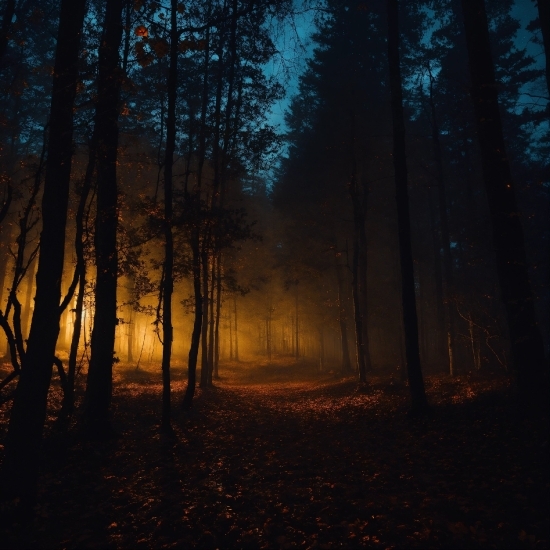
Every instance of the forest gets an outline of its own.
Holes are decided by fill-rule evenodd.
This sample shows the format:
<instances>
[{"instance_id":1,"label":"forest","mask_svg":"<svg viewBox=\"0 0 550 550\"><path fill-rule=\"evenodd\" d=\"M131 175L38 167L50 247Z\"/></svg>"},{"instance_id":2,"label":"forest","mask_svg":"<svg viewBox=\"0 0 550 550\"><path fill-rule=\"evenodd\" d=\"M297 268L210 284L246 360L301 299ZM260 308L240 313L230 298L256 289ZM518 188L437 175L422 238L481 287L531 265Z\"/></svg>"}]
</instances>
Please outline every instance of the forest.
<instances>
[{"instance_id":1,"label":"forest","mask_svg":"<svg viewBox=\"0 0 550 550\"><path fill-rule=\"evenodd\" d=\"M550 0L1 0L0 19L0 548L548 548L550 315Z\"/></svg>"}]
</instances>

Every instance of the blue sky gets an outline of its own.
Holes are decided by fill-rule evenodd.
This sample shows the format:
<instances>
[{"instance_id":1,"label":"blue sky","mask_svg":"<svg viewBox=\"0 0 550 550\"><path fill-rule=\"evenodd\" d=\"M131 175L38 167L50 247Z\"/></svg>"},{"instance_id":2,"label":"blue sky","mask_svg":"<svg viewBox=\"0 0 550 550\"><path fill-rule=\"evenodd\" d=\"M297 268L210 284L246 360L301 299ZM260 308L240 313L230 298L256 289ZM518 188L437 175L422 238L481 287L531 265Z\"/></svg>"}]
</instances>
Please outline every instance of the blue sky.
<instances>
[{"instance_id":1,"label":"blue sky","mask_svg":"<svg viewBox=\"0 0 550 550\"><path fill-rule=\"evenodd\" d=\"M314 11L310 10L296 16L294 26L287 25L279 30L275 42L280 53L271 63L266 66L266 73L278 76L284 84L287 95L272 106L270 121L284 131L284 113L288 106L291 98L296 92L300 74L304 71L307 60L312 54L314 46L310 38L315 29L313 22L314 16ZM517 46L521 48L525 47L541 67L544 66L544 52L541 44L536 44L533 40L533 33L526 30L527 24L537 16L537 10L532 0L516 0L511 14L521 22L521 28L517 34ZM532 95L547 95L542 81L540 86L524 90ZM523 100L527 103L537 102L543 108L546 102L544 99L537 99L526 95Z\"/></svg>"}]
</instances>

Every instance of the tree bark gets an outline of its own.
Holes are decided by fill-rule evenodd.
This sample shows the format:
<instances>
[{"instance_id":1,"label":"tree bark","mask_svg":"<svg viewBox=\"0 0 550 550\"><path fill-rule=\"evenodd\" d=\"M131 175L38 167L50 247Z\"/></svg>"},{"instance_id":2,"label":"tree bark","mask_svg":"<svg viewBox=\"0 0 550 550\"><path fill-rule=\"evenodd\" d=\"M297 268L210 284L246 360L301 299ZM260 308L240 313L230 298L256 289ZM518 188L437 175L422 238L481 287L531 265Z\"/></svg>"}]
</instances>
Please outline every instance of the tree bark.
<instances>
[{"instance_id":1,"label":"tree bark","mask_svg":"<svg viewBox=\"0 0 550 550\"><path fill-rule=\"evenodd\" d=\"M166 144L164 168L164 220L163 220L165 239L164 276L163 287L163 313L162 317L163 333L162 374L163 385L161 430L165 432L171 432L171 401L170 366L173 337L172 314L172 298L174 286L173 273L174 257L172 228L173 206L173 170L176 133L177 66L178 48L177 13L177 0L171 0L170 62L168 80L168 108L166 126Z\"/></svg>"},{"instance_id":2,"label":"tree bark","mask_svg":"<svg viewBox=\"0 0 550 550\"><path fill-rule=\"evenodd\" d=\"M67 383L61 412L64 416L72 413L74 406L74 393L78 348L82 331L82 319L84 308L85 291L87 282L86 277L87 269L84 248L84 235L87 230L87 215L85 214L89 196L92 186L92 181L95 170L97 149L97 142L94 130L89 145L89 158L75 220L76 227L75 236L75 243L76 261L75 274L78 284L78 289L74 315L73 331L69 353Z\"/></svg>"},{"instance_id":3,"label":"tree bark","mask_svg":"<svg viewBox=\"0 0 550 550\"><path fill-rule=\"evenodd\" d=\"M198 229L192 229L191 241L193 264L193 276L195 307L195 316L188 362L188 383L182 406L185 411L191 409L196 386L196 371L202 322L202 313L203 301L201 293L201 266L199 246L199 236Z\"/></svg>"},{"instance_id":4,"label":"tree bark","mask_svg":"<svg viewBox=\"0 0 550 550\"><path fill-rule=\"evenodd\" d=\"M212 255L211 278L211 282L209 304L209 322L208 345L208 376L207 385L212 387L212 379L214 364L214 348L215 344L214 335L215 316L214 299L216 284L216 272L217 254L214 249Z\"/></svg>"},{"instance_id":5,"label":"tree bark","mask_svg":"<svg viewBox=\"0 0 550 550\"><path fill-rule=\"evenodd\" d=\"M538 8L539 19L542 35L545 54L545 65L546 79L549 96L550 96L550 0L538 0L536 1Z\"/></svg>"},{"instance_id":6,"label":"tree bark","mask_svg":"<svg viewBox=\"0 0 550 550\"><path fill-rule=\"evenodd\" d=\"M6 3L3 14L2 23L0 29L0 67L2 64L4 55L6 50L9 37L9 32L14 13L15 13L16 4L15 0L7 0Z\"/></svg>"},{"instance_id":7,"label":"tree bark","mask_svg":"<svg viewBox=\"0 0 550 550\"><path fill-rule=\"evenodd\" d=\"M208 358L208 342L209 298L209 276L208 253L206 249L207 243L206 245L207 236L205 235L203 239L201 254L202 284L202 291L203 301L202 312L201 363L200 387L203 388L208 386L208 373L209 369Z\"/></svg>"},{"instance_id":8,"label":"tree bark","mask_svg":"<svg viewBox=\"0 0 550 550\"><path fill-rule=\"evenodd\" d=\"M237 304L236 297L235 294L233 298L234 304L234 331L235 335L234 348L234 358L236 362L239 362L239 357L238 334L238 329L237 308Z\"/></svg>"},{"instance_id":9,"label":"tree bark","mask_svg":"<svg viewBox=\"0 0 550 550\"><path fill-rule=\"evenodd\" d=\"M296 288L295 305L295 359L299 359L300 355L299 342L299 327L298 306L299 302L298 301L298 292Z\"/></svg>"},{"instance_id":10,"label":"tree bark","mask_svg":"<svg viewBox=\"0 0 550 550\"><path fill-rule=\"evenodd\" d=\"M214 363L214 370L213 375L215 379L219 379L219 369L220 347L220 333L219 329L221 312L222 294L222 271L221 266L222 256L221 252L218 252L217 261L216 284L216 308L215 325L214 338L215 342Z\"/></svg>"},{"instance_id":11,"label":"tree bark","mask_svg":"<svg viewBox=\"0 0 550 550\"><path fill-rule=\"evenodd\" d=\"M338 261L335 256L335 264L338 286L339 323L341 338L341 342L342 362L341 367L342 373L348 373L352 372L352 368L351 364L347 331L347 318L346 311L343 300L344 300L344 283L342 277L341 268L338 263Z\"/></svg>"},{"instance_id":12,"label":"tree bark","mask_svg":"<svg viewBox=\"0 0 550 550\"><path fill-rule=\"evenodd\" d=\"M406 155L406 142L402 96L402 87L399 52L398 0L387 0L388 26L388 51L393 132L393 157L395 176L400 261L401 269L402 302L405 337L405 344L408 378L412 404L412 412L421 414L427 407L427 403L420 361L413 261L412 254Z\"/></svg>"},{"instance_id":13,"label":"tree bark","mask_svg":"<svg viewBox=\"0 0 550 550\"><path fill-rule=\"evenodd\" d=\"M27 268L28 273L27 278L27 286L24 307L24 316L22 322L22 329L23 337L28 337L29 327L30 329L31 309L31 304L33 293L34 286L35 272L37 262L36 257Z\"/></svg>"},{"instance_id":14,"label":"tree bark","mask_svg":"<svg viewBox=\"0 0 550 550\"><path fill-rule=\"evenodd\" d=\"M523 232L503 136L493 61L490 48L488 24L484 0L462 0L462 5L471 79L471 95L474 105L478 137L481 151L483 176L490 209L494 247L501 293L507 316L513 363L516 371L519 391L524 406L536 405L548 406L547 388L548 384L543 342L536 318L527 265Z\"/></svg>"},{"instance_id":15,"label":"tree bark","mask_svg":"<svg viewBox=\"0 0 550 550\"><path fill-rule=\"evenodd\" d=\"M116 292L118 263L117 240L117 168L119 103L121 74L119 51L123 33L122 12L126 0L109 0L106 5L104 28L99 51L98 96L96 108L95 127L97 142L97 207L95 237L95 251L97 272L96 281L94 325L91 340L91 353L83 415L84 426L92 435L107 436L111 429L109 415L112 392L112 374L117 313Z\"/></svg>"},{"instance_id":16,"label":"tree bark","mask_svg":"<svg viewBox=\"0 0 550 550\"><path fill-rule=\"evenodd\" d=\"M61 288L65 247L65 233L72 157L73 111L78 75L78 60L85 9L85 0L62 0L55 60L50 119L49 147L42 204L42 227L40 256L36 280L35 308L31 326L25 358L25 362L15 394L6 443L2 477L2 496L9 498L20 497L22 506L32 506L35 502L41 439L46 413L47 398L59 328Z\"/></svg>"},{"instance_id":17,"label":"tree bark","mask_svg":"<svg viewBox=\"0 0 550 550\"><path fill-rule=\"evenodd\" d=\"M443 158L439 127L436 114L435 103L433 95L433 78L430 72L430 93L429 97L432 133L432 139L434 159L436 163L437 175L438 199L442 245L443 251L443 263L445 282L445 295L444 299L445 311L445 324L447 336L447 342L449 373L452 377L455 373L454 362L455 335L454 333L454 312L452 307L454 295L454 286L451 249L451 242L447 210L446 183L443 165Z\"/></svg>"},{"instance_id":18,"label":"tree bark","mask_svg":"<svg viewBox=\"0 0 550 550\"><path fill-rule=\"evenodd\" d=\"M201 205L202 174L206 153L206 118L208 102L210 45L210 27L206 27L205 36L206 45L205 49L202 98L199 138L199 147L196 191L191 195L186 188L185 198L190 206L189 210L193 216L190 234L190 245L192 254L194 298L195 304L195 316L188 362L188 383L182 404L184 410L191 410L196 384L196 371L203 319L203 297L201 291L201 254L200 239Z\"/></svg>"}]
</instances>

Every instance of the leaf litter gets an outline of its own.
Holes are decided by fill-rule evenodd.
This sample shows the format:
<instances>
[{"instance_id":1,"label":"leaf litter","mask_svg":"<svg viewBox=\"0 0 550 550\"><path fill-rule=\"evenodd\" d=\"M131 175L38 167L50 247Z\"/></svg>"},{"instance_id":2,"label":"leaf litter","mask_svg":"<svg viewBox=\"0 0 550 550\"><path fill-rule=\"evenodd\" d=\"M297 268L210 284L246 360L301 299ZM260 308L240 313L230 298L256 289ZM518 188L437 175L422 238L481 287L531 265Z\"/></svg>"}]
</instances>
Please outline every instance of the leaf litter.
<instances>
[{"instance_id":1,"label":"leaf litter","mask_svg":"<svg viewBox=\"0 0 550 550\"><path fill-rule=\"evenodd\" d=\"M0 527L0 548L361 548L548 548L548 447L547 422L527 423L520 419L510 395L510 380L502 375L470 375L456 378L429 376L425 380L432 413L422 418L407 417L408 387L381 377L373 377L367 389L358 387L356 380L316 374L311 364L284 364L226 367L214 389L198 390L193 411L187 414L177 408L185 387L185 370L174 369L174 437L159 433L161 387L158 372L119 367L114 386L113 417L119 437L105 441L83 441L74 427L63 433L54 422L62 394L54 384L45 434L37 512L31 524L5 523ZM2 444L7 432L7 405L2 406L0 421Z\"/></svg>"}]
</instances>

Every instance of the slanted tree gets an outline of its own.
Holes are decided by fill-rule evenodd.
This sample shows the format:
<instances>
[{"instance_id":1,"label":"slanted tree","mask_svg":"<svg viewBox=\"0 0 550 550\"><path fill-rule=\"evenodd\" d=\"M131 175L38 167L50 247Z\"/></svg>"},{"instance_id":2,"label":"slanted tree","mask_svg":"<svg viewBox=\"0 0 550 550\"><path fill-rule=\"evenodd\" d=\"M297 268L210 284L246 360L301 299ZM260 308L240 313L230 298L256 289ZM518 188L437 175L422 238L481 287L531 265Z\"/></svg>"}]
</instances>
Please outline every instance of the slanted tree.
<instances>
[{"instance_id":1,"label":"slanted tree","mask_svg":"<svg viewBox=\"0 0 550 550\"><path fill-rule=\"evenodd\" d=\"M20 497L22 506L32 506L35 500L42 432L46 415L47 396L50 383L55 347L59 331L61 285L65 247L65 236L73 147L73 109L78 77L78 62L81 35L85 11L85 0L62 0L55 60L50 114L49 145L42 204L42 230L40 244L40 257L37 271L35 305L24 363L11 412L3 466L2 497L7 498Z\"/></svg>"}]
</instances>

